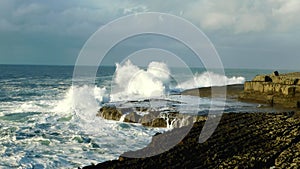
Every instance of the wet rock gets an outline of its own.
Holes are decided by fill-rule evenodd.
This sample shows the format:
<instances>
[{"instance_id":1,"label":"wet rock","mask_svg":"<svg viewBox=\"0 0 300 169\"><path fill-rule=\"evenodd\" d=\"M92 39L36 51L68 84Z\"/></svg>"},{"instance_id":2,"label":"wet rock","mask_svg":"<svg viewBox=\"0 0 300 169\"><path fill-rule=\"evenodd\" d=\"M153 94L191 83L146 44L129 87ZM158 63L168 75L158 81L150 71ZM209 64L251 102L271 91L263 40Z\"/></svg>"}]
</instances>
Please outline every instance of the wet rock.
<instances>
[{"instance_id":1,"label":"wet rock","mask_svg":"<svg viewBox=\"0 0 300 169\"><path fill-rule=\"evenodd\" d=\"M123 155L117 160L109 161L85 167L86 169L101 168L142 168L146 169L157 168L206 168L208 169L219 168L299 168L300 160L300 121L298 112L289 112L287 113L234 113L224 114L217 128L212 136L205 142L201 144L198 143L199 136L204 124L203 122L196 122L186 136L174 147L157 155L146 158L127 158ZM172 140L165 140L167 135L173 135L178 136L181 127L158 135L153 138L151 143L145 148L137 151L145 152L158 151L157 147L163 147L162 144L171 142Z\"/></svg>"},{"instance_id":2,"label":"wet rock","mask_svg":"<svg viewBox=\"0 0 300 169\"><path fill-rule=\"evenodd\" d=\"M128 114L127 114L124 119L124 122L137 123L139 122L142 116L138 115L136 112L132 112Z\"/></svg>"},{"instance_id":3,"label":"wet rock","mask_svg":"<svg viewBox=\"0 0 300 169\"><path fill-rule=\"evenodd\" d=\"M196 122L202 121L206 121L206 116L196 116L185 114L181 114L178 112L169 112L151 111L142 115L137 114L137 112L126 113L130 109L123 110L123 114L121 109L119 109L114 106L103 106L99 111L97 115L105 119L110 120L120 121L120 120L123 115L123 118L122 118L124 122L133 123L139 123L145 126L150 127L159 127L163 128L167 127L172 128L179 128L184 126L191 125Z\"/></svg>"},{"instance_id":4,"label":"wet rock","mask_svg":"<svg viewBox=\"0 0 300 169\"><path fill-rule=\"evenodd\" d=\"M167 123L166 120L165 120L162 118L157 118L153 120L152 120L150 125L148 126L155 127L161 127L166 128L167 127Z\"/></svg>"},{"instance_id":5,"label":"wet rock","mask_svg":"<svg viewBox=\"0 0 300 169\"><path fill-rule=\"evenodd\" d=\"M141 124L146 126L150 126L151 122L155 119L158 118L159 114L159 112L157 113L149 113L143 116L140 121Z\"/></svg>"},{"instance_id":6,"label":"wet rock","mask_svg":"<svg viewBox=\"0 0 300 169\"><path fill-rule=\"evenodd\" d=\"M150 109L147 107L135 107L136 111L145 112L146 112Z\"/></svg>"},{"instance_id":7,"label":"wet rock","mask_svg":"<svg viewBox=\"0 0 300 169\"><path fill-rule=\"evenodd\" d=\"M105 106L101 108L100 109L98 112L97 116L99 116L105 119L110 120L114 120L119 121L122 115L123 115L121 111L119 110L114 106Z\"/></svg>"}]
</instances>

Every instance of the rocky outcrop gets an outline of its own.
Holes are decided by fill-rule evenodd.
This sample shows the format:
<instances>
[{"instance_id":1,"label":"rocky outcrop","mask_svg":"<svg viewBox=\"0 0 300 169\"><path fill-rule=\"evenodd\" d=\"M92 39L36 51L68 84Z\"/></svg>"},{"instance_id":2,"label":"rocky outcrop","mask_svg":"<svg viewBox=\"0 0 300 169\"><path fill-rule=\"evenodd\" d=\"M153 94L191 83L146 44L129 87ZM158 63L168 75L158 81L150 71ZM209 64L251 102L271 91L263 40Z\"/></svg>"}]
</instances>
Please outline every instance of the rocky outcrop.
<instances>
[{"instance_id":1,"label":"rocky outcrop","mask_svg":"<svg viewBox=\"0 0 300 169\"><path fill-rule=\"evenodd\" d=\"M119 121L122 115L123 115L121 111L116 108L115 106L105 106L101 108L100 109L97 115L98 116L99 116L105 119L110 120L114 120Z\"/></svg>"},{"instance_id":2,"label":"rocky outcrop","mask_svg":"<svg viewBox=\"0 0 300 169\"><path fill-rule=\"evenodd\" d=\"M255 77L252 81L245 82L244 87L244 93L240 94L239 99L243 101L251 101L265 103L269 104L273 106L279 106L289 108L300 108L300 73L291 73L279 75L278 71L274 73L270 75L259 75Z\"/></svg>"},{"instance_id":3,"label":"rocky outcrop","mask_svg":"<svg viewBox=\"0 0 300 169\"><path fill-rule=\"evenodd\" d=\"M204 123L200 122L195 123L193 127L180 143L168 151L158 155L146 158L137 159L120 156L119 160L108 161L95 165L85 167L85 169L106 168L125 168L123 169L140 168L148 169L157 168L205 168L209 169L218 168L298 168L300 165L300 122L299 113L290 112L286 113L235 113L223 114L222 118L212 137L202 144L198 143L199 136ZM151 143L145 148L137 151L150 152L153 148L158 147L165 142L165 135L175 135L185 127L174 129L165 133L154 136Z\"/></svg>"},{"instance_id":4,"label":"rocky outcrop","mask_svg":"<svg viewBox=\"0 0 300 169\"><path fill-rule=\"evenodd\" d=\"M139 115L135 112L131 112L131 113L126 114L124 120L124 122L134 123L138 123L142 117L143 116Z\"/></svg>"},{"instance_id":5,"label":"rocky outcrop","mask_svg":"<svg viewBox=\"0 0 300 169\"><path fill-rule=\"evenodd\" d=\"M148 127L177 128L188 125L195 123L194 122L204 121L208 118L205 116L198 116L183 114L177 113L179 112L169 111L161 111L163 112L158 111L146 111L147 109L145 108L139 108L125 109L114 107L116 106L106 105L108 106L103 106L98 112L97 116L99 116L104 119L111 120L126 122L133 123L139 123L143 125ZM138 111L136 113L136 110L145 110L146 112L142 112Z\"/></svg>"},{"instance_id":6,"label":"rocky outcrop","mask_svg":"<svg viewBox=\"0 0 300 169\"><path fill-rule=\"evenodd\" d=\"M224 94L226 94L226 98L229 99L237 99L239 95L243 92L244 89L244 85L242 84L233 84L235 85L219 86L207 87L191 89L185 90L180 93L183 95L188 95L202 97L206 97L211 98L212 96L212 90L214 90L214 97L220 97L218 96L224 97ZM224 92L225 90L226 92L226 93Z\"/></svg>"}]
</instances>

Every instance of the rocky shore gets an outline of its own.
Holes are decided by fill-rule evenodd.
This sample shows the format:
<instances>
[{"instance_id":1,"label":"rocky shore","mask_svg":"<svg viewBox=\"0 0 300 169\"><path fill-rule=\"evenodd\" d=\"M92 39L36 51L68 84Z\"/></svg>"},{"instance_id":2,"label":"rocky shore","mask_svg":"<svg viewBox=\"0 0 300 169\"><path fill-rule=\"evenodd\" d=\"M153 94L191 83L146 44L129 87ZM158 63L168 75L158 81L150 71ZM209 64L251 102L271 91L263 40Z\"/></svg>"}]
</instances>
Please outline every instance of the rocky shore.
<instances>
[{"instance_id":1,"label":"rocky shore","mask_svg":"<svg viewBox=\"0 0 300 169\"><path fill-rule=\"evenodd\" d=\"M276 71L271 74L261 75L256 76L250 81L248 81L243 84L232 85L216 87L212 87L200 88L192 89L184 91L180 94L186 95L190 95L204 97L211 97L211 92L212 88L213 88L215 92L215 96L221 95L224 89L227 91L226 96L227 99L232 99L241 101L246 102L251 102L265 104L272 107L279 108L292 109L296 109L300 108L300 72L296 72L283 74L280 74Z\"/></svg>"},{"instance_id":2,"label":"rocky shore","mask_svg":"<svg viewBox=\"0 0 300 169\"><path fill-rule=\"evenodd\" d=\"M289 108L300 108L300 73L298 72L283 74L279 74L277 71L272 74L266 75L258 75L251 81L245 82L244 87L244 92L238 96L241 101L256 102L268 104L271 106Z\"/></svg>"},{"instance_id":3,"label":"rocky shore","mask_svg":"<svg viewBox=\"0 0 300 169\"><path fill-rule=\"evenodd\" d=\"M244 84L235 84L237 85L220 86L210 87L198 88L186 90L181 93L183 95L189 95L202 97L206 97L210 98L212 95L211 91L213 87L215 93L214 94L216 97L225 95L224 94L224 90L226 90L226 98L229 99L238 99L239 95L244 91Z\"/></svg>"},{"instance_id":4,"label":"rocky shore","mask_svg":"<svg viewBox=\"0 0 300 169\"><path fill-rule=\"evenodd\" d=\"M108 105L103 107L98 111L97 117L98 116L104 119L109 120L119 121L131 123L138 123L144 125L142 126L150 127L173 128L179 128L183 126L191 125L195 122L203 121L207 120L207 116L197 116L193 115L181 114L175 110L155 111L148 110L148 108L143 107L121 108L117 108L116 106L112 105Z\"/></svg>"},{"instance_id":5,"label":"rocky shore","mask_svg":"<svg viewBox=\"0 0 300 169\"><path fill-rule=\"evenodd\" d=\"M104 168L164 168L251 168L297 168L300 164L300 112L290 112L288 113L232 113L224 114L218 127L210 139L204 143L200 144L198 142L199 136L204 122L196 122L188 134L178 145L166 152L152 157L137 159L120 156L118 160L109 161L89 166L84 167L84 169ZM153 147L159 146L164 138L163 135L169 135L176 134L185 128L178 128L173 130L153 137L152 142L145 148L138 151L150 152Z\"/></svg>"},{"instance_id":6,"label":"rocky shore","mask_svg":"<svg viewBox=\"0 0 300 169\"><path fill-rule=\"evenodd\" d=\"M170 110L166 112L158 112L146 110L141 107L133 109L122 109L111 106L105 106L99 110L98 115L104 119L121 121L133 123L139 123L148 127L167 127L172 126L173 130L163 133L159 133L152 138L152 142L146 147L140 150L133 152L126 152L120 156L118 160L108 161L94 165L84 167L84 169L105 168L168 168L296 168L300 166L300 110L300 73L279 74L277 71L272 74L266 75L258 75L251 81L246 82L242 85L234 85L193 89L183 91L181 95L190 95L204 97L212 97L211 89L214 88L214 96L220 96L224 97L224 90L227 91L226 99L266 104L272 107L278 107L286 110L285 113L225 113L213 135L205 142L201 144L198 142L200 133L207 118L206 116L199 116L183 115L178 112ZM182 141L168 151L162 151L172 140L167 139L176 137L181 133L187 132L189 131L187 135L182 137ZM131 154L146 154L145 158L128 158ZM144 115L143 112L149 112ZM151 156L158 153L159 155Z\"/></svg>"}]
</instances>

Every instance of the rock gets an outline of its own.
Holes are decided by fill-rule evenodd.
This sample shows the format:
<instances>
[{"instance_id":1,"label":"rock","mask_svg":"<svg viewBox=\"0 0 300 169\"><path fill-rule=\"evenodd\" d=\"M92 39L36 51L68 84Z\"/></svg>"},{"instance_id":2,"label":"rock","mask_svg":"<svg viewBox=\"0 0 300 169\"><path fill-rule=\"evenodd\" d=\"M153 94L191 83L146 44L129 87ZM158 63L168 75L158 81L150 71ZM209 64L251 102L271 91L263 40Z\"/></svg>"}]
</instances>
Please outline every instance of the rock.
<instances>
[{"instance_id":1,"label":"rock","mask_svg":"<svg viewBox=\"0 0 300 169\"><path fill-rule=\"evenodd\" d=\"M160 112L151 112L145 115L140 119L140 123L145 126L152 127L167 127L167 123L166 120L160 117Z\"/></svg>"},{"instance_id":2,"label":"rock","mask_svg":"<svg viewBox=\"0 0 300 169\"><path fill-rule=\"evenodd\" d=\"M279 72L278 71L274 71L273 74L275 76L279 76Z\"/></svg>"},{"instance_id":3,"label":"rock","mask_svg":"<svg viewBox=\"0 0 300 169\"><path fill-rule=\"evenodd\" d=\"M118 160L122 162L123 160L124 162L124 157L122 157L120 156Z\"/></svg>"},{"instance_id":4,"label":"rock","mask_svg":"<svg viewBox=\"0 0 300 169\"><path fill-rule=\"evenodd\" d=\"M131 112L133 113L126 114L125 119L124 117L124 122L137 123L139 122L142 116L139 115L135 112Z\"/></svg>"},{"instance_id":5,"label":"rock","mask_svg":"<svg viewBox=\"0 0 300 169\"><path fill-rule=\"evenodd\" d=\"M175 128L179 128L183 126L186 126L191 125L195 122L196 122L197 119L192 116L187 115L183 115L182 114L178 115L176 120L173 124L174 129Z\"/></svg>"},{"instance_id":6,"label":"rock","mask_svg":"<svg viewBox=\"0 0 300 169\"><path fill-rule=\"evenodd\" d=\"M147 112L149 109L150 108L144 107L135 107L136 111L145 112Z\"/></svg>"},{"instance_id":7,"label":"rock","mask_svg":"<svg viewBox=\"0 0 300 169\"><path fill-rule=\"evenodd\" d=\"M272 78L268 76L265 76L265 82L272 82Z\"/></svg>"},{"instance_id":8,"label":"rock","mask_svg":"<svg viewBox=\"0 0 300 169\"><path fill-rule=\"evenodd\" d=\"M264 75L258 75L254 77L252 81L255 82L265 82L266 76Z\"/></svg>"},{"instance_id":9,"label":"rock","mask_svg":"<svg viewBox=\"0 0 300 169\"><path fill-rule=\"evenodd\" d=\"M286 113L225 113L213 135L205 142L200 144L198 141L204 122L196 122L186 136L175 146L168 150L154 156L150 156L152 152L156 152L158 147L164 148L164 144L173 140L167 140L169 135L179 136L178 134L182 128L168 131L153 137L151 143L146 147L140 150L135 151L135 153L146 153L150 154L148 158L128 158L125 153L118 160L108 161L100 163L95 166L87 166L86 169L95 168L142 168L146 169L157 168L206 168L210 169L215 168L298 168L300 161L300 120L297 113L290 112Z\"/></svg>"},{"instance_id":10,"label":"rock","mask_svg":"<svg viewBox=\"0 0 300 169\"><path fill-rule=\"evenodd\" d=\"M157 118L152 121L150 126L153 127L159 127L166 128L167 127L167 123L166 120L165 120L162 118Z\"/></svg>"},{"instance_id":11,"label":"rock","mask_svg":"<svg viewBox=\"0 0 300 169\"><path fill-rule=\"evenodd\" d=\"M99 111L97 115L105 119L110 120L120 121L122 115L123 116L124 120L124 122L135 123L139 123L143 125L143 126L152 127L159 127L164 128L168 127L179 128L184 126L191 125L196 122L203 121L207 120L205 116L193 116L185 114L181 114L178 112L167 112L151 111L146 114L142 116L138 114L137 115L137 112L126 113L131 110L132 112L132 109L119 109L114 106L103 106Z\"/></svg>"},{"instance_id":12,"label":"rock","mask_svg":"<svg viewBox=\"0 0 300 169\"><path fill-rule=\"evenodd\" d=\"M282 88L282 94L288 96L294 96L295 94L295 86L285 86L283 87Z\"/></svg>"},{"instance_id":13,"label":"rock","mask_svg":"<svg viewBox=\"0 0 300 169\"><path fill-rule=\"evenodd\" d=\"M149 113L145 115L140 119L140 123L143 125L146 125L147 127L147 123L148 124L154 120L154 119L159 117L160 113L161 112L149 112Z\"/></svg>"},{"instance_id":14,"label":"rock","mask_svg":"<svg viewBox=\"0 0 300 169\"><path fill-rule=\"evenodd\" d=\"M114 106L105 106L101 108L100 109L98 112L97 116L99 116L105 119L110 120L114 120L119 121L122 115L123 115L121 111L119 110Z\"/></svg>"},{"instance_id":15,"label":"rock","mask_svg":"<svg viewBox=\"0 0 300 169\"><path fill-rule=\"evenodd\" d=\"M183 95L188 95L202 97L209 97L207 98L214 97L220 97L218 96L224 97L224 90L226 93L226 97L229 99L237 99L239 94L244 91L244 85L242 84L236 84L234 85L218 86L210 87L206 87L191 89L185 90L180 93ZM214 90L214 96L212 96L212 90Z\"/></svg>"},{"instance_id":16,"label":"rock","mask_svg":"<svg viewBox=\"0 0 300 169\"><path fill-rule=\"evenodd\" d=\"M288 108L300 108L300 83L299 81L300 77L300 73L295 73L281 74L280 76L278 72L271 75L258 75L254 77L252 81L245 82L244 87L244 92L239 95L239 99L242 101L252 101L262 103L267 103L273 106L280 106Z\"/></svg>"}]
</instances>

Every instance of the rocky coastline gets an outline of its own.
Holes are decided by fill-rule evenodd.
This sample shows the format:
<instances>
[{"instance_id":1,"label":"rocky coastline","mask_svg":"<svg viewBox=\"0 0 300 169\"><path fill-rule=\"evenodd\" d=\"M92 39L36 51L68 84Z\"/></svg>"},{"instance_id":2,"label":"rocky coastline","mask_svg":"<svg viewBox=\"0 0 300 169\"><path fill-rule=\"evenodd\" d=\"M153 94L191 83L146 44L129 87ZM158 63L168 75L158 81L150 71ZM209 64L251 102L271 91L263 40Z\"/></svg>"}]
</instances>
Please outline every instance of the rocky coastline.
<instances>
[{"instance_id":1,"label":"rocky coastline","mask_svg":"<svg viewBox=\"0 0 300 169\"><path fill-rule=\"evenodd\" d=\"M148 127L172 127L173 129L167 132L153 136L152 141L148 146L135 152L127 152L120 156L118 160L108 161L94 165L84 167L85 169L102 168L297 168L300 164L300 111L298 111L300 106L300 73L292 73L279 75L278 71L272 74L266 75L257 75L252 81L248 81L241 85L234 85L214 87L214 96L223 95L224 88L227 92L226 98L246 102L252 102L265 104L271 107L279 107L285 110L285 112L271 113L224 113L215 133L203 144L198 143L200 133L208 116L203 116L183 115L176 111L160 112L150 111L141 107L136 107L134 110L112 106L105 106L100 109L97 116L109 120L113 120L134 123L138 123ZM190 130L180 143L171 149L158 155L153 156L150 154L157 150L163 143L168 141L166 136L175 135L186 129ZM211 97L211 91L212 87L184 90L181 95L190 95L204 97ZM128 158L128 153L149 153L149 157L143 158Z\"/></svg>"},{"instance_id":2,"label":"rocky coastline","mask_svg":"<svg viewBox=\"0 0 300 169\"><path fill-rule=\"evenodd\" d=\"M287 113L232 113L224 114L218 127L210 139L204 143L198 144L199 135L203 126L204 122L196 122L188 134L178 145L166 152L152 157L144 158L127 158L121 155L118 160L108 161L94 165L84 167L84 169L109 168L147 168L223 168L291 168L299 166L300 162L300 112L291 112ZM177 128L157 136L153 136L152 141L147 147L139 151L147 151L151 152L151 148L155 147L160 145L164 135L176 134L181 128Z\"/></svg>"},{"instance_id":3,"label":"rocky coastline","mask_svg":"<svg viewBox=\"0 0 300 169\"><path fill-rule=\"evenodd\" d=\"M151 111L144 107L122 108L117 108L116 106L112 105L109 105L102 107L98 112L97 116L107 120L112 120L130 123L138 123L144 125L142 126L150 127L173 128L179 128L185 126L190 125L196 122L202 121L206 121L207 120L207 116L197 116L193 115L181 114L178 112L173 110L159 111Z\"/></svg>"}]
</instances>

